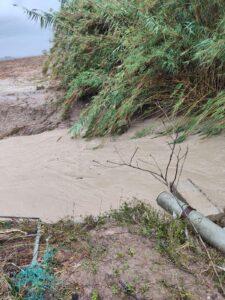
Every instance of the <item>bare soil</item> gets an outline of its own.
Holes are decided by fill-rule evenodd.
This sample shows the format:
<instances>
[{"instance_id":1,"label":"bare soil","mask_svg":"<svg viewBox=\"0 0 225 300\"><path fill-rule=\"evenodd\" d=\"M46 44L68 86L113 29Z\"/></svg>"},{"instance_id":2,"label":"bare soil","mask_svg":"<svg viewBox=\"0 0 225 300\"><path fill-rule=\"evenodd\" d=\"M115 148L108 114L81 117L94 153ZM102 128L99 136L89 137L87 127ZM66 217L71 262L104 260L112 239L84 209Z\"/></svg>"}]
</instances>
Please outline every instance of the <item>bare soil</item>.
<instances>
[{"instance_id":1,"label":"bare soil","mask_svg":"<svg viewBox=\"0 0 225 300\"><path fill-rule=\"evenodd\" d=\"M59 86L58 82L50 79L49 76L42 74L42 68L46 58L43 56L38 57L32 57L20 59L16 59L11 61L1 61L0 64L0 138L2 138L13 135L28 135L40 133L44 131L51 130L57 127L61 124L61 127L67 127L66 123L62 124L61 115L62 117L61 106L59 104L63 94Z\"/></svg>"},{"instance_id":2,"label":"bare soil","mask_svg":"<svg viewBox=\"0 0 225 300\"><path fill-rule=\"evenodd\" d=\"M61 280L69 287L73 286L77 288L81 300L91 299L92 291L97 291L101 299L115 300L120 299L159 300L190 299L224 299L215 287L210 276L205 276L204 273L198 273L198 268L205 269L201 263L193 264L189 267L193 272L188 272L178 267L167 258L156 250L156 244L154 239L149 239L130 232L127 228L109 225L102 229L92 231L90 242L95 249L95 254L92 260L86 260L85 255L76 257L73 252L65 251L60 251L57 256L60 266Z\"/></svg>"},{"instance_id":3,"label":"bare soil","mask_svg":"<svg viewBox=\"0 0 225 300\"><path fill-rule=\"evenodd\" d=\"M54 300L58 299L69 300L77 299L81 300L100 299L115 300L119 299L124 300L199 300L203 299L212 300L224 299L217 287L211 264L207 265L202 256L201 250L196 248L192 252L193 246L188 240L182 247L174 246L177 253L177 262L172 260L163 252L159 251L154 233L148 238L138 233L140 229L137 225L127 226L120 226L115 222L111 221L92 230L92 225L87 223L85 231L80 232L77 226L61 222L52 226L43 224L42 232L43 236L39 251L39 263L43 257L46 246L45 237L50 238L49 242L57 251L54 258L54 273L58 282L51 292L45 299ZM14 223L14 227L23 231L9 233L4 236L0 234L0 295L1 299L12 300L10 280L24 267L30 264L35 236L35 226L24 222L23 225ZM181 256L185 266L178 263ZM0 232L7 232L6 229ZM219 272L222 279L222 272Z\"/></svg>"}]
</instances>

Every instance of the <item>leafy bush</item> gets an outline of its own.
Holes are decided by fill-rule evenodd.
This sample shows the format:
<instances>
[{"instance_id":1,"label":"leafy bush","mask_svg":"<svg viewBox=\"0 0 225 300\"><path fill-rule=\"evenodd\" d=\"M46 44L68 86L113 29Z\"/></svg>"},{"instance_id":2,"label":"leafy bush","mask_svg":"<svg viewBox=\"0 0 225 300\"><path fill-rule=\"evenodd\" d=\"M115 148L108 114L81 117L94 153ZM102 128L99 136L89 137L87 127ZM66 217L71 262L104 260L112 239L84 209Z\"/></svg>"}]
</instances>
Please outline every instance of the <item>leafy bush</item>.
<instances>
[{"instance_id":1,"label":"leafy bush","mask_svg":"<svg viewBox=\"0 0 225 300\"><path fill-rule=\"evenodd\" d=\"M54 43L50 56L50 64L54 75L60 77L63 85L68 91L65 101L74 93L79 96L74 99L85 98L84 85L94 87L95 92L87 94L89 105L82 114L79 122L74 125L71 131L74 136L83 132L84 136L104 135L114 133L120 133L127 129L135 118L145 118L156 114L160 115L162 111L159 106L169 114L183 115L184 119L184 134L186 135L200 128L204 134L217 134L225 128L225 102L224 98L225 76L225 6L223 0L192 0L188 1L182 0L67 0L61 9L50 21L54 23L55 31Z\"/></svg>"}]
</instances>

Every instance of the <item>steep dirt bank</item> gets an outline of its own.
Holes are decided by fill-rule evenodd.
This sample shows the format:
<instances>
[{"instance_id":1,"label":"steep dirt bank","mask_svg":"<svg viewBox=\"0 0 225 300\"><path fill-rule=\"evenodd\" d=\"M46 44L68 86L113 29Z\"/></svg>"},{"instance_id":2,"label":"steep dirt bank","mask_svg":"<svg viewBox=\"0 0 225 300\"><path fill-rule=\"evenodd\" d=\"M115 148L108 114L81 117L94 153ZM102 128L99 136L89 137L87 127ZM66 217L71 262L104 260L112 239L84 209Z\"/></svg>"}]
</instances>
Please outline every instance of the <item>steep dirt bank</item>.
<instances>
[{"instance_id":1,"label":"steep dirt bank","mask_svg":"<svg viewBox=\"0 0 225 300\"><path fill-rule=\"evenodd\" d=\"M53 81L49 81L49 77L42 74L42 67L45 59L44 55L39 57L33 57L0 62L0 138L11 135L28 135L38 133L55 128L61 123L61 116L62 114L58 105L57 104L62 95L57 82Z\"/></svg>"}]
</instances>

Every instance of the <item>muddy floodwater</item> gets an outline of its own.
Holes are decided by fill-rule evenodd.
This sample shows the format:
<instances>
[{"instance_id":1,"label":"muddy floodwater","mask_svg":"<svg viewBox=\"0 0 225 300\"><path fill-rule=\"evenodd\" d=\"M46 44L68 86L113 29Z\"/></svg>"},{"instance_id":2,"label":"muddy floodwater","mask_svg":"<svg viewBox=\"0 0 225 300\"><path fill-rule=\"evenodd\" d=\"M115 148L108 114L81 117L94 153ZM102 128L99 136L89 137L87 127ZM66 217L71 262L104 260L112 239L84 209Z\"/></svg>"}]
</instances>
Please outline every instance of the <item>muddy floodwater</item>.
<instances>
[{"instance_id":1,"label":"muddy floodwater","mask_svg":"<svg viewBox=\"0 0 225 300\"><path fill-rule=\"evenodd\" d=\"M67 128L61 124L60 116L50 105L54 100L50 100L55 90L43 76L41 72L41 67L42 58L33 58L28 64L22 60L0 64L0 133L3 137L0 141L0 164L1 168L0 177L0 215L39 217L46 221L54 221L67 216L71 216L78 219L80 215L93 214L98 214L112 208L118 208L123 201L131 201L135 198L151 204L156 207L156 196L165 189L163 185L146 173L122 166L112 166L106 160L117 161L123 159L129 161L130 157L138 145L139 149L135 159L140 161L147 167L152 167L149 155L151 153L157 160L161 168L165 169L170 152L168 145L169 137L156 137L152 135L137 139L132 138L136 132L155 123L157 128L159 121L149 120L135 125L125 134L119 137L98 138L87 141L83 139L71 139ZM222 211L225 206L225 140L224 135L205 139L196 135L188 138L181 146L184 150L188 144L189 152L180 182L179 189L191 205L206 215Z\"/></svg>"}]
</instances>

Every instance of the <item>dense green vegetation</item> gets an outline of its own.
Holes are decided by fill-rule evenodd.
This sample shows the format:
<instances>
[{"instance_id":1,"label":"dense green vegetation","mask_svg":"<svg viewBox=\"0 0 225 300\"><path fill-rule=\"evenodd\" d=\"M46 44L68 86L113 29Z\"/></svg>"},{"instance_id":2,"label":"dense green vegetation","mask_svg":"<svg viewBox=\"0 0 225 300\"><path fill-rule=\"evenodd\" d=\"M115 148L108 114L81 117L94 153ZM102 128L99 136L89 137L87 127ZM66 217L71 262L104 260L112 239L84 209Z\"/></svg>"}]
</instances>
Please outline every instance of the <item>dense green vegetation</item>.
<instances>
[{"instance_id":1,"label":"dense green vegetation","mask_svg":"<svg viewBox=\"0 0 225 300\"><path fill-rule=\"evenodd\" d=\"M133 120L151 116L162 115L162 110L171 116L178 115L183 117L177 127L183 137L193 132L200 131L206 135L219 134L225 127L225 0L109 0L70 0L64 2L60 12L53 15L48 21L54 23L55 32L54 43L50 56L49 65L53 71L54 75L60 77L63 85L68 92L65 97L65 109L68 110L75 101L88 101L89 105L82 114L78 123L74 124L71 131L73 135L91 136L121 133L127 129Z\"/></svg>"}]
</instances>

